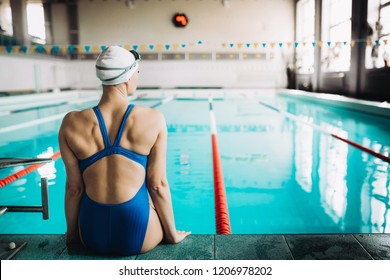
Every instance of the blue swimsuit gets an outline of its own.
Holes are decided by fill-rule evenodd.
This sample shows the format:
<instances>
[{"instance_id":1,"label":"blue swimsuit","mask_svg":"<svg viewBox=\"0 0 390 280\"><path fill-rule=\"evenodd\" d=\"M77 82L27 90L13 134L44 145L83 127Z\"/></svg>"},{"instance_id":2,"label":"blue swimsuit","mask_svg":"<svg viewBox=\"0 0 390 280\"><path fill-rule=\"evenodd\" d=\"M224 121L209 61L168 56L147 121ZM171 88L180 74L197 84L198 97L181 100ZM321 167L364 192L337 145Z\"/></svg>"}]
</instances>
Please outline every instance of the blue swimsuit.
<instances>
[{"instance_id":1,"label":"blue swimsuit","mask_svg":"<svg viewBox=\"0 0 390 280\"><path fill-rule=\"evenodd\" d=\"M105 204L94 201L84 192L83 196L80 203L79 218L79 223L82 240L86 246L103 253L111 253L123 255L132 255L140 253L144 240L148 223L149 215L149 205L147 188L144 182L135 196L126 202L118 204ZM114 154L120 154L140 164L146 169L147 160L147 156L136 153L119 146L126 121L134 105L128 106L113 145L111 145L102 114L97 106L93 108L98 120L104 142L105 148L93 155L78 162L82 173L91 165L102 158Z\"/></svg>"}]
</instances>

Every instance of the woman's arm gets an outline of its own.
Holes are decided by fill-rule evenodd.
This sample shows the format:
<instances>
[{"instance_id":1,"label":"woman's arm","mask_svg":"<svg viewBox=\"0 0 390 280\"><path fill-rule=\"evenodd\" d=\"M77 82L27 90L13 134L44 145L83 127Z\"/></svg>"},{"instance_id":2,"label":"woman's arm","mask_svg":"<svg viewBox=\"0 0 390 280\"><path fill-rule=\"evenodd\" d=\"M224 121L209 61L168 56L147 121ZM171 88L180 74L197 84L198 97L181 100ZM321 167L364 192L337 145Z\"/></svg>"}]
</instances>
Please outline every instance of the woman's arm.
<instances>
[{"instance_id":1,"label":"woman's arm","mask_svg":"<svg viewBox=\"0 0 390 280\"><path fill-rule=\"evenodd\" d=\"M172 205L170 190L166 175L166 158L167 136L167 127L163 116L160 112L157 121L158 123L159 131L156 142L152 148L148 158L147 175L147 186L163 228L165 241L171 243L178 243L180 242L191 233L176 230Z\"/></svg>"},{"instance_id":2,"label":"woman's arm","mask_svg":"<svg viewBox=\"0 0 390 280\"><path fill-rule=\"evenodd\" d=\"M80 238L79 239L78 217L80 200L84 189L82 177L79 167L78 160L70 148L66 139L67 131L69 131L69 113L64 119L59 132L59 141L61 154L63 161L65 165L66 173L65 207L66 222L67 224L66 241L69 243L78 242Z\"/></svg>"}]
</instances>

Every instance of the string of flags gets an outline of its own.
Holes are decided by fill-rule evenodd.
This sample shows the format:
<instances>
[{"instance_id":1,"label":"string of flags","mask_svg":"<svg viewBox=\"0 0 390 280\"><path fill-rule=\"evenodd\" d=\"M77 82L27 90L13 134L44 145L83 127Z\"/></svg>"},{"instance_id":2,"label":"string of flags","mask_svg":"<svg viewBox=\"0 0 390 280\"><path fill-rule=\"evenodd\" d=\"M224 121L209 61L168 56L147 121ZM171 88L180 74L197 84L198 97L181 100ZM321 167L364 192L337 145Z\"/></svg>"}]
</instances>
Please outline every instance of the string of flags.
<instances>
[{"instance_id":1,"label":"string of flags","mask_svg":"<svg viewBox=\"0 0 390 280\"><path fill-rule=\"evenodd\" d=\"M252 48L256 49L265 48L282 48L317 47L321 48L326 47L330 48L348 46L352 47L359 46L375 46L388 45L388 40L386 39L377 40L365 39L356 39L358 40L344 41L329 41L293 42L263 42L241 43L222 43L219 45L223 48L232 49L247 49ZM82 53L89 54L94 54L99 53L108 47L107 45L18 45L14 46L10 45L8 46L0 46L0 53L36 53L69 54ZM156 51L158 52L185 49L206 44L201 39L196 42L188 43L158 44L132 44L120 45L126 49L133 49L141 52Z\"/></svg>"}]
</instances>

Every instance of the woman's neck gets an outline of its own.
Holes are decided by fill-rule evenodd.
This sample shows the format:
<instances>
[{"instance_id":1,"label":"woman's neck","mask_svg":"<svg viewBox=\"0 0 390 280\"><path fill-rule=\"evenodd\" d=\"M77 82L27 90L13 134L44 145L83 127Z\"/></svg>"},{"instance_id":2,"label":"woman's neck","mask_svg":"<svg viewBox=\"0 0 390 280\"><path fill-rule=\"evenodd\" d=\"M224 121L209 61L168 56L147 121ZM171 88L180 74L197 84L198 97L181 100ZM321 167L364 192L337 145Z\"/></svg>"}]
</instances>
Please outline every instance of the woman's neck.
<instances>
[{"instance_id":1,"label":"woman's neck","mask_svg":"<svg viewBox=\"0 0 390 280\"><path fill-rule=\"evenodd\" d=\"M101 100L100 99L99 105L107 104L108 105L115 107L126 105L129 103L127 99L126 87L121 85L117 85L113 86L103 86L103 94Z\"/></svg>"}]
</instances>

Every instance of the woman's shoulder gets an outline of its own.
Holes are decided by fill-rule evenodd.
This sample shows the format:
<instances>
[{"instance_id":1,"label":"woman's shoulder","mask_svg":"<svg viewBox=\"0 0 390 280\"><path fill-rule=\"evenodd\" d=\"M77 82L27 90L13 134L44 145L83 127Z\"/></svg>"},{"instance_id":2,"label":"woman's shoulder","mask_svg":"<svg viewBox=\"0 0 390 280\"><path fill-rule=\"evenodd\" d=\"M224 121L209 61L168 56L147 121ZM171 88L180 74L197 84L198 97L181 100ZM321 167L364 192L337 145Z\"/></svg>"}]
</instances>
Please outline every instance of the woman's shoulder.
<instances>
[{"instance_id":1,"label":"woman's shoulder","mask_svg":"<svg viewBox=\"0 0 390 280\"><path fill-rule=\"evenodd\" d=\"M84 109L86 110L76 111L71 111L67 113L66 114L63 119L61 127L81 127L85 125L92 120L92 118L93 114L92 109Z\"/></svg>"},{"instance_id":2,"label":"woman's shoulder","mask_svg":"<svg viewBox=\"0 0 390 280\"><path fill-rule=\"evenodd\" d=\"M166 121L162 112L156 109L148 107L137 105L135 105L133 111L134 109L134 116L137 117L144 119L148 119L159 123L163 121L164 122Z\"/></svg>"}]
</instances>

